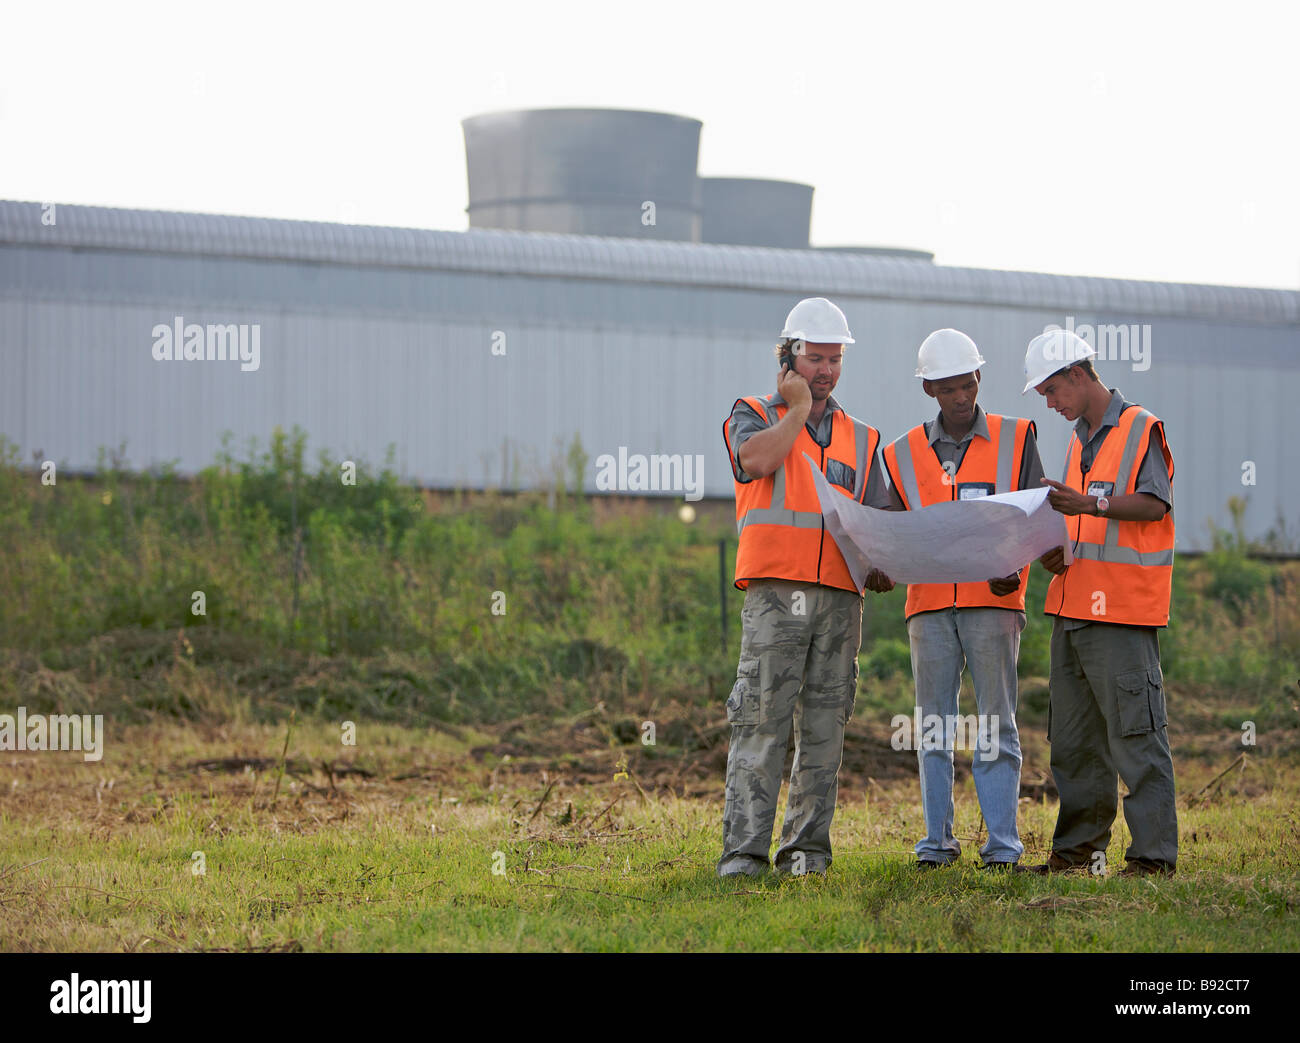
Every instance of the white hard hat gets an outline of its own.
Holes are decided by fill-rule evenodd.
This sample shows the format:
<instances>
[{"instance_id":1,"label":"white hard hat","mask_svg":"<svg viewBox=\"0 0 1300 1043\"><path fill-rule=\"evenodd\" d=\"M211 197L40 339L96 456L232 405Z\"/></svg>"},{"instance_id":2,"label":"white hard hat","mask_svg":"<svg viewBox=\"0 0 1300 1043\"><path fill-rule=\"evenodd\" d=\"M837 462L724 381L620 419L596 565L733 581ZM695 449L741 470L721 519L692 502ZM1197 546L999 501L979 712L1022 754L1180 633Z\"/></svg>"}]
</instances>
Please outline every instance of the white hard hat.
<instances>
[{"instance_id":1,"label":"white hard hat","mask_svg":"<svg viewBox=\"0 0 1300 1043\"><path fill-rule=\"evenodd\" d=\"M1094 348L1072 331L1057 328L1047 331L1031 339L1026 352L1024 370L1027 381L1022 392L1024 394L1060 370L1094 356Z\"/></svg>"},{"instance_id":2,"label":"white hard hat","mask_svg":"<svg viewBox=\"0 0 1300 1043\"><path fill-rule=\"evenodd\" d=\"M931 333L923 342L918 353L918 365L916 376L924 380L937 380L973 372L979 369L985 362L974 342L969 336L957 330L946 328Z\"/></svg>"},{"instance_id":3,"label":"white hard hat","mask_svg":"<svg viewBox=\"0 0 1300 1043\"><path fill-rule=\"evenodd\" d=\"M801 300L788 314L781 338L797 339L815 343L852 344L854 340L850 333L844 313L835 304L824 298L818 297Z\"/></svg>"}]
</instances>

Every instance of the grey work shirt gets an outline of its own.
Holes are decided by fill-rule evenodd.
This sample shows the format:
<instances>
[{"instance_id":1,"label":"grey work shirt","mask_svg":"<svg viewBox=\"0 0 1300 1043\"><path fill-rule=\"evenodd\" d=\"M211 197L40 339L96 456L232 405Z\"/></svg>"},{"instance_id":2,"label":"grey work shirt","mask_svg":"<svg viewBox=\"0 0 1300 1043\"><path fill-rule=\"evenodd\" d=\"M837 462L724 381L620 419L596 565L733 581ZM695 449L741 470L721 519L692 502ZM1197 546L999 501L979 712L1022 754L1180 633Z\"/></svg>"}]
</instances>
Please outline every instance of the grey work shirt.
<instances>
[{"instance_id":1,"label":"grey work shirt","mask_svg":"<svg viewBox=\"0 0 1300 1043\"><path fill-rule=\"evenodd\" d=\"M1172 509L1172 481L1163 454L1158 451L1158 440L1153 432L1138 472L1134 492L1149 494L1161 500L1166 505L1166 513ZM1089 436L1088 421L1081 416L1075 424L1075 434L1082 445L1080 459L1081 465L1085 470L1090 468L1106 436L1119 422L1121 413L1127 404L1119 390L1112 388L1110 401L1096 431ZM1098 621L1077 619L1070 617L1060 617L1065 630L1073 630L1092 625Z\"/></svg>"},{"instance_id":2,"label":"grey work shirt","mask_svg":"<svg viewBox=\"0 0 1300 1043\"><path fill-rule=\"evenodd\" d=\"M1146 493L1160 499L1166 505L1166 513L1172 509L1172 489L1171 480L1162 452L1152 453L1152 448L1158 446L1153 433L1137 475L1134 493ZM1089 437L1087 420L1082 417L1075 424L1075 434L1081 444L1081 466L1086 470L1090 468L1108 432L1119 423L1121 413L1128 404L1118 389L1112 389L1110 401L1104 413L1098 429Z\"/></svg>"},{"instance_id":3,"label":"grey work shirt","mask_svg":"<svg viewBox=\"0 0 1300 1043\"><path fill-rule=\"evenodd\" d=\"M956 439L947 433L943 425L942 412L932 421L925 422L924 428L927 438L941 465L952 465L952 473L959 469L973 437L979 436L991 441L985 412L976 404L972 426L962 438ZM1044 473L1033 432L1029 430L1026 434L1026 441L1017 488L1021 490L1040 487ZM904 510L904 504L896 488L891 485L889 491L891 510Z\"/></svg>"},{"instance_id":4,"label":"grey work shirt","mask_svg":"<svg viewBox=\"0 0 1300 1043\"><path fill-rule=\"evenodd\" d=\"M743 484L754 480L740 465L739 457L741 447L748 438L760 431L768 429L771 425L747 403L741 400L736 403L728 423L730 443L734 448L733 472L737 481ZM883 509L889 507L889 493L879 456L879 445L870 462L863 503L868 506ZM818 424L805 423L805 428L816 443L823 448L830 444L832 433L832 413L844 411L833 396L828 396L826 407ZM774 405L785 405L784 401L778 394L774 399Z\"/></svg>"}]
</instances>

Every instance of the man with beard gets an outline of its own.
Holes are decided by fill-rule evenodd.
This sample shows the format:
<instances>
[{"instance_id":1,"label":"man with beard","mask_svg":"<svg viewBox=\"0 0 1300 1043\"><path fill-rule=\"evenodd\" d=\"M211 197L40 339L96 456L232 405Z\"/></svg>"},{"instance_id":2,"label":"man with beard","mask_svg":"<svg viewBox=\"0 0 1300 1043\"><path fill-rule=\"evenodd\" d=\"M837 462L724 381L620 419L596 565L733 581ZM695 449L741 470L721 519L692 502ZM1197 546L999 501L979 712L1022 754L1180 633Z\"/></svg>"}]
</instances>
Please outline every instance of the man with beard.
<instances>
[{"instance_id":1,"label":"man with beard","mask_svg":"<svg viewBox=\"0 0 1300 1043\"><path fill-rule=\"evenodd\" d=\"M855 704L863 597L825 524L805 454L813 458L834 490L866 505L885 508L889 499L878 458L879 432L846 413L831 395L841 373L844 346L853 342L843 311L823 297L801 300L788 315L777 352L781 367L776 394L738 399L722 429L735 479L739 541L734 585L747 592L742 613L743 633L737 678L726 707L731 730L719 876L756 875L767 870L778 795L791 727L796 737L787 810L774 866L779 873L824 873L832 861L830 828L835 808L845 727ZM894 585L875 570L866 579L866 588L883 593Z\"/></svg>"}]
</instances>

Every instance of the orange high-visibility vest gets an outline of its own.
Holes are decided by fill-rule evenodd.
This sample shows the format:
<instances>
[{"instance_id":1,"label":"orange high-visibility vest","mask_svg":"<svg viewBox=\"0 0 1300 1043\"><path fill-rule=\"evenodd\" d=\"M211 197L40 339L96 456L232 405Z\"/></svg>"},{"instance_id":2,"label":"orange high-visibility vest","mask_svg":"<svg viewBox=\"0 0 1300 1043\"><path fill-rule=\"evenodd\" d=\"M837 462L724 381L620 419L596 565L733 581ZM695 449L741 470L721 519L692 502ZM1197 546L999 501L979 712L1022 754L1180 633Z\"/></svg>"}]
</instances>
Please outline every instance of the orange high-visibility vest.
<instances>
[{"instance_id":1,"label":"orange high-visibility vest","mask_svg":"<svg viewBox=\"0 0 1300 1043\"><path fill-rule=\"evenodd\" d=\"M880 438L878 431L839 410L832 414L830 445L821 448L802 424L789 454L773 474L735 485L739 541L734 586L745 590L750 580L764 578L806 582L860 593L832 536L826 530L814 482L804 455L809 453L835 490L861 503L865 495L868 475ZM741 399L774 426L784 417L789 405L774 395ZM737 448L730 443L729 419L723 423L723 436L735 470Z\"/></svg>"},{"instance_id":2,"label":"orange high-visibility vest","mask_svg":"<svg viewBox=\"0 0 1300 1043\"><path fill-rule=\"evenodd\" d=\"M947 472L929 444L924 425L918 425L886 447L883 456L893 483L908 510L920 509L940 502L1009 492L1018 490L1026 433L1036 429L1030 420L985 413L990 438L973 437L955 474ZM1024 611L1028 564L1020 571L1021 583L1017 590L1005 596L994 596L986 582L909 584L905 609L905 619L917 613L953 607L995 607Z\"/></svg>"},{"instance_id":3,"label":"orange high-visibility vest","mask_svg":"<svg viewBox=\"0 0 1300 1043\"><path fill-rule=\"evenodd\" d=\"M1165 627L1169 617L1175 530L1172 508L1158 521L1122 521L1094 515L1066 516L1067 529L1074 544L1075 561L1062 574L1053 576L1046 597L1044 613L1089 621ZM1082 446L1077 436L1072 434L1062 483L1087 495L1118 496L1132 494L1151 433L1155 431L1172 481L1174 466L1161 421L1146 409L1130 404L1124 409L1116 426L1107 432L1086 475L1081 470Z\"/></svg>"}]
</instances>

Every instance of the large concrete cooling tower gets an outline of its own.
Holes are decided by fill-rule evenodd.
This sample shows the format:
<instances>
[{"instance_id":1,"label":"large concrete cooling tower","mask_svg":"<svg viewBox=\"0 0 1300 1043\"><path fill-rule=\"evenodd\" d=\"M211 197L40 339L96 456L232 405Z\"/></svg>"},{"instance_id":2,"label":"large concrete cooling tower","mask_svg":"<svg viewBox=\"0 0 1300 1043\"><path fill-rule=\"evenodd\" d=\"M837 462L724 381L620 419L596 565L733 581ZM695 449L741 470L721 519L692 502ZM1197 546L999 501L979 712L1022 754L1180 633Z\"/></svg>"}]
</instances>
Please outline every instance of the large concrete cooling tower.
<instances>
[{"instance_id":1,"label":"large concrete cooling tower","mask_svg":"<svg viewBox=\"0 0 1300 1043\"><path fill-rule=\"evenodd\" d=\"M809 243L813 187L805 184L775 180L744 178L701 178L702 241L710 243L801 249L808 249Z\"/></svg>"},{"instance_id":2,"label":"large concrete cooling tower","mask_svg":"<svg viewBox=\"0 0 1300 1043\"><path fill-rule=\"evenodd\" d=\"M639 111L592 109L551 109L491 113L463 119L469 181L469 221L471 227L700 242L700 206L697 167L701 121L673 115Z\"/></svg>"}]
</instances>

